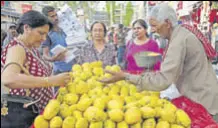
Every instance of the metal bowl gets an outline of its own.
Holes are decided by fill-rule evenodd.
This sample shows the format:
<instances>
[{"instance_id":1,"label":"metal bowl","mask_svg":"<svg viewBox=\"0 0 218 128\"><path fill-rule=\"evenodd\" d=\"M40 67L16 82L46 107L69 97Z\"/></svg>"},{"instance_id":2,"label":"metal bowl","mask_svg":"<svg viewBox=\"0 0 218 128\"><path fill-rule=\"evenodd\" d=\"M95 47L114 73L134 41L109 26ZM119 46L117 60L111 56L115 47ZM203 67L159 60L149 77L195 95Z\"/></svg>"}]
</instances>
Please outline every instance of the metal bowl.
<instances>
[{"instance_id":1,"label":"metal bowl","mask_svg":"<svg viewBox=\"0 0 218 128\"><path fill-rule=\"evenodd\" d=\"M161 54L152 52L140 52L139 52L135 54L134 57L134 58L136 62L137 66L149 69L152 68L153 68L153 67L157 61L160 61L162 57L161 58ZM156 54L151 56L150 56L151 53L154 54Z\"/></svg>"}]
</instances>

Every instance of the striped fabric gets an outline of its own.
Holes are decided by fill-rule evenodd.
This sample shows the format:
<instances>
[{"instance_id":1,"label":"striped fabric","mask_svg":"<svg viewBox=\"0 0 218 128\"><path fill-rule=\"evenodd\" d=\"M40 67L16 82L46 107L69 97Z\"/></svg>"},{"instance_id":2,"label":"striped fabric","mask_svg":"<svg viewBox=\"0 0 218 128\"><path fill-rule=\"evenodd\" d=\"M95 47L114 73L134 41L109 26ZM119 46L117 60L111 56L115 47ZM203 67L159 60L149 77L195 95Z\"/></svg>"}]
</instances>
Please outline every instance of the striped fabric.
<instances>
[{"instance_id":1,"label":"striped fabric","mask_svg":"<svg viewBox=\"0 0 218 128\"><path fill-rule=\"evenodd\" d=\"M208 58L209 59L211 60L217 56L217 54L215 50L212 46L208 39L204 36L202 32L201 32L196 28L192 26L185 24L182 25L182 26L189 30L191 32L195 35L196 35L196 36L201 42L203 46L205 51Z\"/></svg>"}]
</instances>

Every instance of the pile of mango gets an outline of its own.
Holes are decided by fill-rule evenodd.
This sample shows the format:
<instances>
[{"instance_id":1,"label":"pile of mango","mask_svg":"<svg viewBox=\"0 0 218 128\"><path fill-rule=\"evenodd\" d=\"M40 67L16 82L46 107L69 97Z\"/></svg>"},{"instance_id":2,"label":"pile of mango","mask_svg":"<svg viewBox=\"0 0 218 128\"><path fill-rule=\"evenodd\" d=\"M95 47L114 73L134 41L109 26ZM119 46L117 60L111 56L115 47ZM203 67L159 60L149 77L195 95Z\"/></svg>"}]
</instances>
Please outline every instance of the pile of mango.
<instances>
[{"instance_id":1,"label":"pile of mango","mask_svg":"<svg viewBox=\"0 0 218 128\"><path fill-rule=\"evenodd\" d=\"M34 124L35 128L190 128L191 121L188 115L182 110L177 108L168 100L159 98L160 93L156 92L148 91L138 92L136 86L126 81L121 81L111 84L106 85L98 81L98 80L111 77L111 75L104 72L104 70L102 67L102 62L99 61L90 63L85 63L82 65L73 65L71 74L72 80L64 87L60 88L57 98L50 101L46 107L43 114L36 117ZM116 65L112 66L106 66L105 69L116 72L120 71L120 67Z\"/></svg>"}]
</instances>

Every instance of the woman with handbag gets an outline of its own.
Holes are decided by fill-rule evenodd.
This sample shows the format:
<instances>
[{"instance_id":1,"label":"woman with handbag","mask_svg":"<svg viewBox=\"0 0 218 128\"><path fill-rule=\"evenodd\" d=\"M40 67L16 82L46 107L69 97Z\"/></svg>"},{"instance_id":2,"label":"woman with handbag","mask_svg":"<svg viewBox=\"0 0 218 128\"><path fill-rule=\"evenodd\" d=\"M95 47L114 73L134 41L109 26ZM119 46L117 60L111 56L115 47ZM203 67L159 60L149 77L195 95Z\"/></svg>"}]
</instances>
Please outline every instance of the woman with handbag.
<instances>
[{"instance_id":1,"label":"woman with handbag","mask_svg":"<svg viewBox=\"0 0 218 128\"><path fill-rule=\"evenodd\" d=\"M53 98L53 93L52 86L64 86L70 79L69 73L64 73L54 76L50 76L52 72L52 67L42 59L37 49L40 45L46 38L47 34L52 27L52 25L48 19L42 14L36 11L28 11L21 17L17 25L17 31L19 36L11 41L3 50L1 56L1 78L2 82L5 87L9 88L9 94L5 94L1 96L1 128L26 128L30 127L33 122L35 118L45 107L49 100ZM3 88L3 86L0 87Z\"/></svg>"}]
</instances>

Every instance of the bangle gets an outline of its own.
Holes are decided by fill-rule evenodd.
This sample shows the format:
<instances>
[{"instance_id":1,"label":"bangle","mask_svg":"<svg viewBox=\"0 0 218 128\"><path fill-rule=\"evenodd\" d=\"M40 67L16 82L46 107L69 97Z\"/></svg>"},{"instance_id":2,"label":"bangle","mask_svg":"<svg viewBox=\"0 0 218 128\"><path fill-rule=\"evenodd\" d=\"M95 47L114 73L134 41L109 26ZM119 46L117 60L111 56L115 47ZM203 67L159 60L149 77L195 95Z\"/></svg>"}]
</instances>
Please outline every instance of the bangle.
<instances>
[{"instance_id":1,"label":"bangle","mask_svg":"<svg viewBox=\"0 0 218 128\"><path fill-rule=\"evenodd\" d=\"M44 79L46 82L46 87L49 87L49 82L48 77L45 77Z\"/></svg>"}]
</instances>

